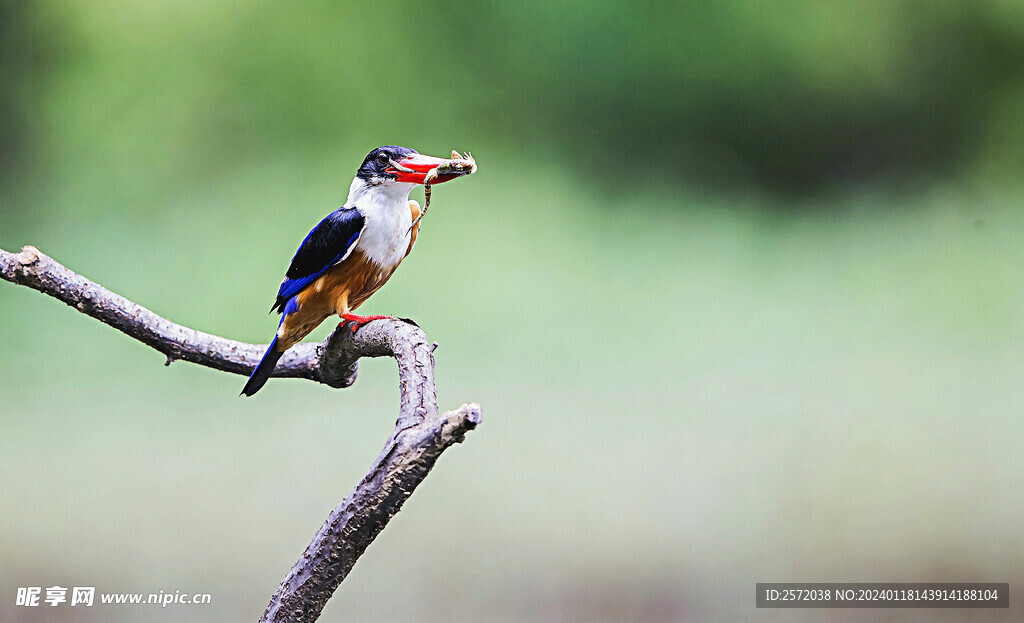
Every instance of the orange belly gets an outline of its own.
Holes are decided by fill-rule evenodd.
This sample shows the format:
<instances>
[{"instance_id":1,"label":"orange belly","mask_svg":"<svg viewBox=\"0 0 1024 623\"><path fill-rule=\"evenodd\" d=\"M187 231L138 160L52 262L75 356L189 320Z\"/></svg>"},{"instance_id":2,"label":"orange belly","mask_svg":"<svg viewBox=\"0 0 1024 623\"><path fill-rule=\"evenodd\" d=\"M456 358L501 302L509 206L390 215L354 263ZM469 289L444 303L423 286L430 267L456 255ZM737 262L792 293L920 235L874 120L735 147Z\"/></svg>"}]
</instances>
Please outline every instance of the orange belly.
<instances>
[{"instance_id":1,"label":"orange belly","mask_svg":"<svg viewBox=\"0 0 1024 623\"><path fill-rule=\"evenodd\" d=\"M397 267L383 268L370 260L357 248L343 263L330 268L320 277L297 295L298 311L285 316L278 332L278 350L286 350L306 336L330 316L354 310L386 283Z\"/></svg>"},{"instance_id":2,"label":"orange belly","mask_svg":"<svg viewBox=\"0 0 1024 623\"><path fill-rule=\"evenodd\" d=\"M278 331L278 350L284 351L301 340L330 316L354 310L358 307L386 282L397 268L398 264L389 268L382 267L368 259L357 247L341 264L331 267L317 280L297 295L298 311L285 316ZM409 205L413 224L406 256L410 253L417 238L420 224L415 221L421 212L419 204L411 199Z\"/></svg>"}]
</instances>

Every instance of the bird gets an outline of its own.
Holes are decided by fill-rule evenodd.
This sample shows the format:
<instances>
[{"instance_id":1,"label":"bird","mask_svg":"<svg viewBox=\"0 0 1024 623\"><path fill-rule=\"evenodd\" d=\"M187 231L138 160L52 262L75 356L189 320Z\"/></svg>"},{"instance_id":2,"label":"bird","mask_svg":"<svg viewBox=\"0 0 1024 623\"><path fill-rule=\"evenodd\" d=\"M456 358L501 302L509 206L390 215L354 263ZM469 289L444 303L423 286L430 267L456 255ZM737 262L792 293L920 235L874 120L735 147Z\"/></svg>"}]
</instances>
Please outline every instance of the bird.
<instances>
[{"instance_id":1,"label":"bird","mask_svg":"<svg viewBox=\"0 0 1024 623\"><path fill-rule=\"evenodd\" d=\"M412 149L393 145L384 145L369 152L354 176L344 206L327 215L306 236L293 256L271 310L282 315L275 336L242 390L241 395L252 396L264 386L283 354L335 313L355 331L370 321L392 317L383 315L357 315L352 312L384 285L412 249L419 233L421 210L418 202L409 199L410 192L419 185L438 184L474 172L477 167L471 157L452 152L452 160L423 155Z\"/></svg>"}]
</instances>

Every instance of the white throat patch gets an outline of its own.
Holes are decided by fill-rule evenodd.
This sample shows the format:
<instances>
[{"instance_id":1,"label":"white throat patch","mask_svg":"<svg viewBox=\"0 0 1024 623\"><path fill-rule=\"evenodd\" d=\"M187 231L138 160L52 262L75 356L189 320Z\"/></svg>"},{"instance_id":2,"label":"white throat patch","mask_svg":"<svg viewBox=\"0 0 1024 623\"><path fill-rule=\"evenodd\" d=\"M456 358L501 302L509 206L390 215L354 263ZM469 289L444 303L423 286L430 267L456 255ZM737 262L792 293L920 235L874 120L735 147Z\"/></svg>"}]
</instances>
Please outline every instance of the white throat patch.
<instances>
[{"instance_id":1,"label":"white throat patch","mask_svg":"<svg viewBox=\"0 0 1024 623\"><path fill-rule=\"evenodd\" d=\"M398 265L405 256L410 241L412 220L409 204L409 195L416 185L389 180L377 185L369 185L357 176L352 182L345 206L357 209L365 219L364 227L356 246L368 259L383 268L392 268Z\"/></svg>"}]
</instances>

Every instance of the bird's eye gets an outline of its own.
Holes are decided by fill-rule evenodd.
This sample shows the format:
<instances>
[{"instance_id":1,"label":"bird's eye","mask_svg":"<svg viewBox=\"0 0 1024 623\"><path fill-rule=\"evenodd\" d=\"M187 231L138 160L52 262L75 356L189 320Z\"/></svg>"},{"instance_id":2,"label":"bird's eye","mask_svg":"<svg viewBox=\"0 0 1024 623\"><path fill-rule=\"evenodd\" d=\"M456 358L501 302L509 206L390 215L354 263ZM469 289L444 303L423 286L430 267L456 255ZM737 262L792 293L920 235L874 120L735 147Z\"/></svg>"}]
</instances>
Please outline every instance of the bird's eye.
<instances>
[{"instance_id":1,"label":"bird's eye","mask_svg":"<svg viewBox=\"0 0 1024 623\"><path fill-rule=\"evenodd\" d=\"M382 152L377 155L376 159L379 165L386 165L390 163L391 159L387 153Z\"/></svg>"}]
</instances>

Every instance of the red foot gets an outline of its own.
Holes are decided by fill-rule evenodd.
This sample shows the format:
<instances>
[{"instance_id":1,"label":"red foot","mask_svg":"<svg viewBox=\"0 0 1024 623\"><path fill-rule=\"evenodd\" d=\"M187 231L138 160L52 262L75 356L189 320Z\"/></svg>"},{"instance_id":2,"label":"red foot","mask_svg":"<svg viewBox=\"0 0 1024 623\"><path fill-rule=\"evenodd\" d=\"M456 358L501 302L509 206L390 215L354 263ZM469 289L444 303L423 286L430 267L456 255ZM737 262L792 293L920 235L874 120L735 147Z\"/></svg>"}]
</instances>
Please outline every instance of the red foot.
<instances>
[{"instance_id":1,"label":"red foot","mask_svg":"<svg viewBox=\"0 0 1024 623\"><path fill-rule=\"evenodd\" d=\"M366 316L349 313L344 313L340 316L346 323L350 322L353 323L351 331L355 333L358 328L374 320L389 319L394 319L394 317L386 315L366 315Z\"/></svg>"}]
</instances>

